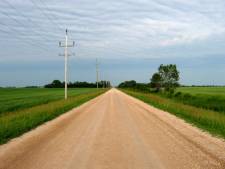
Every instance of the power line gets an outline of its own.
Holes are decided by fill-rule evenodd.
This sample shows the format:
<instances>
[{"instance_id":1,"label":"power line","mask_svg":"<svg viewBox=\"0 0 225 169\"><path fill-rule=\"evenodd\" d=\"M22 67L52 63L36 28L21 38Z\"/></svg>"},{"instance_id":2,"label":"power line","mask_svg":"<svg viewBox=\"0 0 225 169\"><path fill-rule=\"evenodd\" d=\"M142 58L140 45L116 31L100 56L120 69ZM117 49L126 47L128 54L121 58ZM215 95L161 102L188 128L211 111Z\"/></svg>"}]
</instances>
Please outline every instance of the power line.
<instances>
[{"instance_id":1,"label":"power line","mask_svg":"<svg viewBox=\"0 0 225 169\"><path fill-rule=\"evenodd\" d=\"M46 7L48 11L52 11L51 10L43 0L39 0L42 4L42 5ZM58 18L54 15L50 13L51 15L54 19L54 21L58 20ZM63 30L60 25L61 24L59 24L56 22L57 27L61 30Z\"/></svg>"},{"instance_id":2,"label":"power line","mask_svg":"<svg viewBox=\"0 0 225 169\"><path fill-rule=\"evenodd\" d=\"M45 2L46 1L40 0L38 0L42 3L43 7L44 5L48 11L52 11L47 5ZM51 13L50 12L51 15L54 19L54 21L59 20L56 16ZM56 22L55 22L57 26L59 29L64 31L62 27L59 25L61 24L59 24ZM73 34L72 30L70 33L72 33Z\"/></svg>"},{"instance_id":3,"label":"power line","mask_svg":"<svg viewBox=\"0 0 225 169\"><path fill-rule=\"evenodd\" d=\"M18 32L18 30L17 30L13 27L9 27L9 26L1 22L0 23L0 24L8 28L9 29L2 31L5 32L7 34L12 32L9 31L8 30L14 31L13 32L17 32L16 36L17 34L17 39L22 41L24 43L26 40L27 42L27 44L32 45L36 47L37 46L45 50L49 50L48 49L40 45L38 45L35 43L34 43L32 39L24 39L19 37L18 34L22 35L24 38L26 35L26 34L22 32Z\"/></svg>"},{"instance_id":4,"label":"power line","mask_svg":"<svg viewBox=\"0 0 225 169\"><path fill-rule=\"evenodd\" d=\"M59 25L54 22L55 21L51 19L48 15L49 14L45 14L47 13L38 5L37 4L34 0L30 0L30 1L42 14L44 16L54 25L58 26L56 27L61 31L65 31L60 27L59 26Z\"/></svg>"},{"instance_id":5,"label":"power line","mask_svg":"<svg viewBox=\"0 0 225 169\"><path fill-rule=\"evenodd\" d=\"M42 31L43 29L30 18L25 15L16 8L16 7L6 0L3 0L6 5L7 3L8 7L9 7L18 13L20 13L20 15L21 15L25 18L31 23L34 25L35 25L35 27ZM33 31L44 39L48 41L45 36L44 36L40 33L36 31ZM25 27L24 23L23 26ZM32 29L34 30L33 27ZM57 38L59 37L54 37ZM21 25L21 22L20 23Z\"/></svg>"},{"instance_id":6,"label":"power line","mask_svg":"<svg viewBox=\"0 0 225 169\"><path fill-rule=\"evenodd\" d=\"M16 19L12 17L8 14L4 12L0 12L3 14L13 20L18 24L26 29L26 25ZM35 31L32 31L38 35L38 36L42 36L43 37L41 34ZM49 39L44 38L45 41Z\"/></svg>"},{"instance_id":7,"label":"power line","mask_svg":"<svg viewBox=\"0 0 225 169\"><path fill-rule=\"evenodd\" d=\"M98 46L97 49L102 50L106 50L108 52L112 52L117 54L117 53L125 55L128 55L137 54L137 52L127 51L126 48L116 48L118 47L114 48L111 48L103 46ZM90 53L99 54L99 52L95 50L96 51L87 51Z\"/></svg>"},{"instance_id":8,"label":"power line","mask_svg":"<svg viewBox=\"0 0 225 169\"><path fill-rule=\"evenodd\" d=\"M1 22L0 24L5 26L9 29L11 29L11 30L16 32L22 35L22 36L26 36L28 39L25 40L30 40L31 42L32 43L33 43L33 39L31 37L27 36L28 35L22 32L18 32L18 30L12 27L7 26L9 25L4 24ZM1 13L8 17L9 18L13 20L18 24L25 28L26 30L26 27L23 23L19 23L21 22L16 19L12 17L7 13L1 11ZM43 48L42 46L38 46L41 47L42 49L49 50L47 48ZM36 42L35 45L36 46L37 46Z\"/></svg>"}]
</instances>

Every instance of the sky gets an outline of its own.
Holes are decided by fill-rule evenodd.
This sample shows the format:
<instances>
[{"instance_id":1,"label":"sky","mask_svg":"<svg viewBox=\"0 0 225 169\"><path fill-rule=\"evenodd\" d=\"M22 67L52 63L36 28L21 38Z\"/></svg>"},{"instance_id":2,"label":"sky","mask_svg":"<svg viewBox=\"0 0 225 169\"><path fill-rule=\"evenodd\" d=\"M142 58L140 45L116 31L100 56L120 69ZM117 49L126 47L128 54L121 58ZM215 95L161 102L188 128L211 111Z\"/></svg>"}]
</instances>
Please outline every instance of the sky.
<instances>
[{"instance_id":1,"label":"sky","mask_svg":"<svg viewBox=\"0 0 225 169\"><path fill-rule=\"evenodd\" d=\"M72 54L69 58L69 81L87 81L94 82L96 77L95 70L95 61L97 57L99 61L100 77L101 80L110 80L114 86L125 80L135 80L139 82L148 82L152 75L157 69L160 64L176 64L180 72L180 83L190 85L225 85L225 0L129 0L51 0L1 0L0 3L0 50L0 86L14 86L43 85L50 82L55 79L64 80L64 57L59 54L63 54L64 50L58 46L59 41L64 41L65 37L65 29L68 29L68 33L70 41L75 41L75 47L69 49Z\"/></svg>"}]
</instances>

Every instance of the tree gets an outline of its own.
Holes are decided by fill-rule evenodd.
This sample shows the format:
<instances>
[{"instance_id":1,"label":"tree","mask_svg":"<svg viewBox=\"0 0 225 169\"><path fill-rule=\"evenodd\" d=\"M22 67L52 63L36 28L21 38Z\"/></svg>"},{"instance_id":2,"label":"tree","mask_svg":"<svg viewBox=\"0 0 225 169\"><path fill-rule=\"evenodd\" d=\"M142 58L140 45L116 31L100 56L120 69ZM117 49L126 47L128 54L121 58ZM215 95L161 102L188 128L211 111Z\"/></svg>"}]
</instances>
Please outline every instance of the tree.
<instances>
[{"instance_id":1,"label":"tree","mask_svg":"<svg viewBox=\"0 0 225 169\"><path fill-rule=\"evenodd\" d=\"M52 82L52 86L55 88L59 88L63 87L63 86L60 80L55 80Z\"/></svg>"},{"instance_id":2,"label":"tree","mask_svg":"<svg viewBox=\"0 0 225 169\"><path fill-rule=\"evenodd\" d=\"M118 87L121 88L132 88L136 87L136 83L137 85L136 81L132 80L128 81L127 81L120 83Z\"/></svg>"},{"instance_id":3,"label":"tree","mask_svg":"<svg viewBox=\"0 0 225 169\"><path fill-rule=\"evenodd\" d=\"M45 88L62 88L64 85L65 84L60 82L62 81L58 80L53 80L53 82L49 84L45 85Z\"/></svg>"},{"instance_id":4,"label":"tree","mask_svg":"<svg viewBox=\"0 0 225 169\"><path fill-rule=\"evenodd\" d=\"M81 82L77 81L73 83L72 82L68 82L68 88L96 88L96 83L92 83L84 81L85 82ZM54 80L53 82L44 86L46 88L64 88L65 84L65 82L62 82L58 80ZM111 87L110 82L111 81L101 81L101 86L99 87L103 87L103 83L104 85L104 87Z\"/></svg>"},{"instance_id":5,"label":"tree","mask_svg":"<svg viewBox=\"0 0 225 169\"><path fill-rule=\"evenodd\" d=\"M162 80L162 79L159 73L154 73L152 76L150 85L152 86L150 87L156 88L157 93L159 91L160 91Z\"/></svg>"},{"instance_id":6,"label":"tree","mask_svg":"<svg viewBox=\"0 0 225 169\"><path fill-rule=\"evenodd\" d=\"M161 64L158 69L158 72L161 78L162 84L166 91L175 90L173 89L179 85L178 80L179 82L179 71L177 69L176 65L174 64L165 65Z\"/></svg>"}]
</instances>

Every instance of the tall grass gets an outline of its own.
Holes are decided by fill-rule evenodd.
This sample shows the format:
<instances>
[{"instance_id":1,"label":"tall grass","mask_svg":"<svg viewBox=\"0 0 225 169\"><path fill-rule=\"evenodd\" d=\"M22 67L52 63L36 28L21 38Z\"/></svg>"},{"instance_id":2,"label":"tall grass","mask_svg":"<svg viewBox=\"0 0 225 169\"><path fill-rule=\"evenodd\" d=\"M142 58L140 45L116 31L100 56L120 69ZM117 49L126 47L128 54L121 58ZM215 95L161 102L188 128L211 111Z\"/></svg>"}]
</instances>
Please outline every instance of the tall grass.
<instances>
[{"instance_id":1,"label":"tall grass","mask_svg":"<svg viewBox=\"0 0 225 169\"><path fill-rule=\"evenodd\" d=\"M0 144L6 143L7 141L24 133L28 131L45 122L50 120L71 109L78 106L87 101L101 94L107 90L95 90L95 91L87 94L87 93L80 94L80 95L75 97L71 97L67 100L62 100L51 102L47 104L44 104L25 109L5 114L3 114L0 118Z\"/></svg>"},{"instance_id":2,"label":"tall grass","mask_svg":"<svg viewBox=\"0 0 225 169\"><path fill-rule=\"evenodd\" d=\"M128 89L123 89L124 92L143 101L156 107L169 112L183 119L188 122L193 124L215 135L217 135L221 136L225 139L225 115L221 113L215 111L207 110L188 105L186 105L171 99L165 98L155 94L139 92L130 90Z\"/></svg>"},{"instance_id":3,"label":"tall grass","mask_svg":"<svg viewBox=\"0 0 225 169\"><path fill-rule=\"evenodd\" d=\"M135 88L130 88L131 90L136 91L147 93L150 93L157 94L162 97L172 99L178 102L196 107L215 111L220 112L225 114L225 87L178 87L174 93L170 92L166 92L162 91L158 93L154 92L154 89L146 88L141 88L133 87Z\"/></svg>"},{"instance_id":4,"label":"tall grass","mask_svg":"<svg viewBox=\"0 0 225 169\"><path fill-rule=\"evenodd\" d=\"M223 113L225 114L225 96L217 95L199 94L193 94L177 92L177 93L167 96L170 98L177 101L177 102L181 102L185 104L190 105L201 108L212 110ZM166 96L168 95L163 95Z\"/></svg>"},{"instance_id":5,"label":"tall grass","mask_svg":"<svg viewBox=\"0 0 225 169\"><path fill-rule=\"evenodd\" d=\"M176 88L176 93L172 95L170 95L170 98L175 99L175 100L183 103L186 104L201 108L212 110L220 112L225 113L225 87L181 87L177 89Z\"/></svg>"}]
</instances>

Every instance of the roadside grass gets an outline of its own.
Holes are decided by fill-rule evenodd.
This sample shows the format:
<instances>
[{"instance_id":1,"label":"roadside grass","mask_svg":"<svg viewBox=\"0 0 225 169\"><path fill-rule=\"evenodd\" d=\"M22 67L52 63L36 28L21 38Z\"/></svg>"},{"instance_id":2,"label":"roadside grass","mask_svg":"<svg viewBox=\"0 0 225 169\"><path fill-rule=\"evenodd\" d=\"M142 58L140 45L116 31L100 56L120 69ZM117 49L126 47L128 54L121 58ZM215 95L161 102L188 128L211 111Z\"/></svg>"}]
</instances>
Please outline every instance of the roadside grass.
<instances>
[{"instance_id":1,"label":"roadside grass","mask_svg":"<svg viewBox=\"0 0 225 169\"><path fill-rule=\"evenodd\" d=\"M187 105L196 106L194 107L202 108L219 112L224 114L225 116L225 97L223 96L218 95L218 96L202 94L193 95L188 93L174 93L176 94L167 96L163 94L161 95L165 97L165 96L178 102L180 102Z\"/></svg>"},{"instance_id":2,"label":"roadside grass","mask_svg":"<svg viewBox=\"0 0 225 169\"><path fill-rule=\"evenodd\" d=\"M212 110L224 113L225 115L225 87L181 87L176 89L176 93L175 94L166 96L177 101L185 104L190 105L201 108Z\"/></svg>"},{"instance_id":3,"label":"roadside grass","mask_svg":"<svg viewBox=\"0 0 225 169\"><path fill-rule=\"evenodd\" d=\"M129 88L124 88L127 89L131 89L135 91L146 93L151 93L156 94L162 97L172 99L178 102L200 108L202 108L219 112L225 114L225 87L180 87L175 90L175 92L166 92L162 90L161 91L156 93L155 89L141 85L136 85L135 87Z\"/></svg>"},{"instance_id":4,"label":"roadside grass","mask_svg":"<svg viewBox=\"0 0 225 169\"><path fill-rule=\"evenodd\" d=\"M58 116L72 109L73 108L78 106L105 92L108 89L98 89L100 90L95 90L89 93L84 93L79 95L75 97L70 97L69 99L65 100L61 100L55 101L45 104L40 105L25 109L5 114L0 116L0 144L1 144L5 143L11 139L21 135L22 134L34 128L43 123L53 119Z\"/></svg>"},{"instance_id":5,"label":"roadside grass","mask_svg":"<svg viewBox=\"0 0 225 169\"><path fill-rule=\"evenodd\" d=\"M54 101L59 100L64 98L64 89L62 88L54 88L50 89L44 88L0 88L0 115L9 112L16 111L39 105L48 103ZM86 93L97 91L97 89L91 88L71 88L73 89L68 89L69 91L68 90L69 97L75 96Z\"/></svg>"},{"instance_id":6,"label":"roadside grass","mask_svg":"<svg viewBox=\"0 0 225 169\"><path fill-rule=\"evenodd\" d=\"M147 103L153 106L168 112L177 116L183 119L188 122L193 124L198 127L209 132L214 135L220 136L224 138L225 138L225 114L210 110L203 109L188 105L183 104L174 100L150 93L146 93L134 91L131 89L120 89L124 92Z\"/></svg>"}]
</instances>

